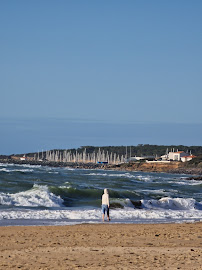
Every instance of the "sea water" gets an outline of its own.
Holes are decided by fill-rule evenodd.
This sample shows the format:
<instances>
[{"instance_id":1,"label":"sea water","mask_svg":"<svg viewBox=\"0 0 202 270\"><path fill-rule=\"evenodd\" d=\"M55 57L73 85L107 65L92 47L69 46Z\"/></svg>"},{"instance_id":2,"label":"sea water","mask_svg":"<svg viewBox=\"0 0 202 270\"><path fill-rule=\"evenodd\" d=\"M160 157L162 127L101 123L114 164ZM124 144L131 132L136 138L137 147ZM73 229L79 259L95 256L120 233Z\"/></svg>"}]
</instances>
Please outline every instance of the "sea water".
<instances>
[{"instance_id":1,"label":"sea water","mask_svg":"<svg viewBox=\"0 0 202 270\"><path fill-rule=\"evenodd\" d=\"M188 175L159 173L114 171L100 170L90 170L66 168L56 168L44 166L18 165L10 164L0 164L0 226L15 225L59 225L85 223L101 223L101 198L104 188L108 188L110 197L110 218L112 223L173 223L202 221L202 181L191 180L187 180Z\"/></svg>"}]
</instances>

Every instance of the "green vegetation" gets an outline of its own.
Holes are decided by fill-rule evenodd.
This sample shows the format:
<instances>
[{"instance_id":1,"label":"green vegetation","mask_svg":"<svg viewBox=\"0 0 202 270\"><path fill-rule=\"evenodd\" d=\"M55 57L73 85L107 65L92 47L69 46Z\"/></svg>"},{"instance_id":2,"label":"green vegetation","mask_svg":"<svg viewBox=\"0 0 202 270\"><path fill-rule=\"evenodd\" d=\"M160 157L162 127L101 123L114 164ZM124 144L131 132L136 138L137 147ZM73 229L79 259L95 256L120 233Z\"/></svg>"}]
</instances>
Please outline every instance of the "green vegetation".
<instances>
[{"instance_id":1,"label":"green vegetation","mask_svg":"<svg viewBox=\"0 0 202 270\"><path fill-rule=\"evenodd\" d=\"M143 144L139 144L136 146L127 146L127 151L128 155L127 156L129 157L131 152L131 156L160 156L166 153L167 149L170 151L173 149L186 152L189 153L191 152L192 154L197 156L202 155L202 146L194 146L174 145L155 145ZM100 149L101 153L104 149L105 154L108 150L109 153L115 153L118 155L126 155L126 146L106 146L102 147L94 146L83 146L77 149L53 149L51 150L62 152L65 150L70 151L73 153L77 152L80 153L84 151L86 148L86 153L88 154L95 152L97 153ZM39 153L29 153L25 155L28 156L33 156L38 154ZM41 155L41 151L39 154Z\"/></svg>"},{"instance_id":2,"label":"green vegetation","mask_svg":"<svg viewBox=\"0 0 202 270\"><path fill-rule=\"evenodd\" d=\"M188 167L193 167L202 168L202 155L200 155L195 158L185 163L185 166Z\"/></svg>"},{"instance_id":3,"label":"green vegetation","mask_svg":"<svg viewBox=\"0 0 202 270\"><path fill-rule=\"evenodd\" d=\"M139 144L136 146L127 146L128 157L130 154L130 150L131 152L131 156L157 156L155 155L160 156L166 153L167 149L170 151L174 148L176 152L178 148L179 151L190 152L190 150L192 154L197 156L198 155L202 154L202 146L193 146L173 145L168 146L164 145L155 145L143 144ZM82 152L86 147L87 153L91 153L95 151L97 152L99 149L110 152L119 154L120 155L125 155L126 153L126 146L112 146L98 147L88 146L84 146L80 148L77 151Z\"/></svg>"}]
</instances>

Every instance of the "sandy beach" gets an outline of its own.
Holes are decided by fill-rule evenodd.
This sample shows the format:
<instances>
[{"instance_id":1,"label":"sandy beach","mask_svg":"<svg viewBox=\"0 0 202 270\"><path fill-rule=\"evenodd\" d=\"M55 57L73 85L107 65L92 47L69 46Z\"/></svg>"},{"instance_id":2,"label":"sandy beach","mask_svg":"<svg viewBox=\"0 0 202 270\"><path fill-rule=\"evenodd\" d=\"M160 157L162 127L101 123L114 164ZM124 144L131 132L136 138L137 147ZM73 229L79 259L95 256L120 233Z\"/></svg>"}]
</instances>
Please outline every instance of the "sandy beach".
<instances>
[{"instance_id":1,"label":"sandy beach","mask_svg":"<svg viewBox=\"0 0 202 270\"><path fill-rule=\"evenodd\" d=\"M66 226L21 226L1 227L0 234L0 269L102 269L202 269L202 223L166 224L111 224L107 222L103 224L86 224Z\"/></svg>"}]
</instances>

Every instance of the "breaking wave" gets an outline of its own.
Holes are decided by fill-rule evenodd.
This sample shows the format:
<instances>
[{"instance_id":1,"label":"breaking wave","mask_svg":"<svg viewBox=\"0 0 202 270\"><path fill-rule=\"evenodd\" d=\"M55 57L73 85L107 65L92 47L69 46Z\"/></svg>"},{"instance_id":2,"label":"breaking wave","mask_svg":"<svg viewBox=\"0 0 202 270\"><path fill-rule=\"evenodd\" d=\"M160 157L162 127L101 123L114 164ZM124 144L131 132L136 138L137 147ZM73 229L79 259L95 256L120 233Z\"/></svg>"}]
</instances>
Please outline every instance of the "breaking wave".
<instances>
[{"instance_id":1,"label":"breaking wave","mask_svg":"<svg viewBox=\"0 0 202 270\"><path fill-rule=\"evenodd\" d=\"M18 168L14 169L1 168L0 171L1 172L8 172L6 173L15 172L19 172L23 173L32 172L35 170L31 169L16 169Z\"/></svg>"},{"instance_id":2,"label":"breaking wave","mask_svg":"<svg viewBox=\"0 0 202 270\"><path fill-rule=\"evenodd\" d=\"M50 192L47 186L42 186L35 184L32 189L25 191L13 194L5 193L0 193L0 204L3 205L13 206L34 207L61 207L63 204L63 200L60 196L56 196L56 195Z\"/></svg>"},{"instance_id":3,"label":"breaking wave","mask_svg":"<svg viewBox=\"0 0 202 270\"><path fill-rule=\"evenodd\" d=\"M120 174L114 173L91 173L87 175L91 176L95 176L110 177L116 177L131 178L135 178L135 176L129 173L124 173Z\"/></svg>"},{"instance_id":4,"label":"breaking wave","mask_svg":"<svg viewBox=\"0 0 202 270\"><path fill-rule=\"evenodd\" d=\"M196 202L196 200L192 198L176 198L164 197L158 200L141 200L142 206L147 209L161 209L180 210L193 210L195 209L202 210L202 203L200 202Z\"/></svg>"}]
</instances>

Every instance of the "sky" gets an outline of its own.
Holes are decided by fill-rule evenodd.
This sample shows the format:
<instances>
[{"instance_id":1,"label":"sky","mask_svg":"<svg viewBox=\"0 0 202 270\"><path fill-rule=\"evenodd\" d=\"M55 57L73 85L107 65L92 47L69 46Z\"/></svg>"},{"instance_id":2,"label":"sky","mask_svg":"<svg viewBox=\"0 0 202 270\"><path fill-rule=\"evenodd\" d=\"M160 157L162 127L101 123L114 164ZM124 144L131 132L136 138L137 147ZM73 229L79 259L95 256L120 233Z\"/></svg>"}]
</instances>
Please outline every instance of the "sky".
<instances>
[{"instance_id":1,"label":"sky","mask_svg":"<svg viewBox=\"0 0 202 270\"><path fill-rule=\"evenodd\" d=\"M130 0L124 1L116 0L104 1L92 0L29 0L8 1L2 0L0 4L0 90L1 94L0 105L0 154L24 153L46 149L79 147L85 145L93 145L97 146L110 145L166 144L202 145L202 115L201 111L202 91L202 0L172 0L168 1L156 0Z\"/></svg>"}]
</instances>

